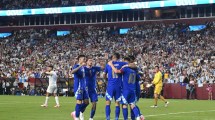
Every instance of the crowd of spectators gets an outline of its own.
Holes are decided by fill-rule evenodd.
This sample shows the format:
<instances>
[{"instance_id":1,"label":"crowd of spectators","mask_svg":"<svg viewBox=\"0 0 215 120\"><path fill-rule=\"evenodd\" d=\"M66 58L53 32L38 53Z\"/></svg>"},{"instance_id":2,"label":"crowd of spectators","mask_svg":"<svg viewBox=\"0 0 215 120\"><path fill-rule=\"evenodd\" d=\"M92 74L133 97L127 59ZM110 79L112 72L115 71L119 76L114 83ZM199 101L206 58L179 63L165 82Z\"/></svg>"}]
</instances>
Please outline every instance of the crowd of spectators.
<instances>
[{"instance_id":1,"label":"crowd of spectators","mask_svg":"<svg viewBox=\"0 0 215 120\"><path fill-rule=\"evenodd\" d=\"M0 9L8 10L15 9L33 8L39 8L56 7L74 6L94 5L108 4L123 3L137 2L152 1L156 1L154 0L17 0L19 1L13 0L1 0L0 3Z\"/></svg>"},{"instance_id":2,"label":"crowd of spectators","mask_svg":"<svg viewBox=\"0 0 215 120\"><path fill-rule=\"evenodd\" d=\"M72 78L70 71L71 67L77 62L76 57L80 54L84 54L93 57L95 61L94 64L103 68L113 52L119 52L122 56L131 55L136 56L136 62L142 71L142 78L144 82L150 82L153 78L153 69L155 65L159 65L164 75L164 82L169 83L180 83L182 82L189 83L189 80L192 80L200 86L206 83L215 83L215 39L214 37L215 31L214 23L208 24L206 29L196 32L186 31L188 32L182 32L186 25L184 24L176 24L146 24L132 27L127 34L119 34L117 27L109 27L85 26L72 29L70 34L62 37L57 37L54 33L56 32L47 29L39 30L30 29L26 30L15 31L13 35L0 41L0 77L7 78L16 78L20 81L26 81L28 77L39 78L43 78L45 77L43 73L47 65L52 64L57 72L60 78ZM97 76L101 77L102 73Z\"/></svg>"}]
</instances>

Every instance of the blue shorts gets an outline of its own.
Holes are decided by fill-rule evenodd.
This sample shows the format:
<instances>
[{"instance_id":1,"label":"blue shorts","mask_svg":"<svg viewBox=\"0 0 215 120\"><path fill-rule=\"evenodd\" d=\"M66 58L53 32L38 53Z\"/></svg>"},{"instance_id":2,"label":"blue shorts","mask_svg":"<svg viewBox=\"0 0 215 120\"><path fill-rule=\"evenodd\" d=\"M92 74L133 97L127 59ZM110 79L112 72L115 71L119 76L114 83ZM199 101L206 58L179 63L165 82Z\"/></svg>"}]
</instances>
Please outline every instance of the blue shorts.
<instances>
[{"instance_id":1,"label":"blue shorts","mask_svg":"<svg viewBox=\"0 0 215 120\"><path fill-rule=\"evenodd\" d=\"M84 88L79 88L74 91L76 99L77 100L84 100L89 99L89 96L87 88L83 89Z\"/></svg>"},{"instance_id":2,"label":"blue shorts","mask_svg":"<svg viewBox=\"0 0 215 120\"><path fill-rule=\"evenodd\" d=\"M89 93L89 97L92 103L93 102L97 102L98 100L98 96L96 90L90 90L88 91Z\"/></svg>"},{"instance_id":3,"label":"blue shorts","mask_svg":"<svg viewBox=\"0 0 215 120\"><path fill-rule=\"evenodd\" d=\"M121 104L135 104L136 102L136 95L135 91L128 90L124 90L121 97L122 101L121 99Z\"/></svg>"},{"instance_id":4,"label":"blue shorts","mask_svg":"<svg viewBox=\"0 0 215 120\"><path fill-rule=\"evenodd\" d=\"M106 101L112 101L113 97L115 100L116 101L121 101L121 87L109 87L108 85L106 92Z\"/></svg>"}]
</instances>

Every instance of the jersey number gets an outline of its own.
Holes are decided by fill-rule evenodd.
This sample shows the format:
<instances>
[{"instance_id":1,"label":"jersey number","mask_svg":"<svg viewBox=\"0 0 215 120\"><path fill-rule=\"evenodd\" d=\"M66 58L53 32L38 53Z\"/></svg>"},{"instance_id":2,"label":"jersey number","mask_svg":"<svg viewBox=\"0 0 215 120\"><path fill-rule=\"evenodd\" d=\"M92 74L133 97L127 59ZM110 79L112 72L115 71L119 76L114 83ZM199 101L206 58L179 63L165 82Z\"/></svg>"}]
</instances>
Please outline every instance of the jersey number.
<instances>
[{"instance_id":1,"label":"jersey number","mask_svg":"<svg viewBox=\"0 0 215 120\"><path fill-rule=\"evenodd\" d=\"M129 78L128 83L131 84L135 84L136 78L136 74L135 73L131 73L129 76Z\"/></svg>"},{"instance_id":2,"label":"jersey number","mask_svg":"<svg viewBox=\"0 0 215 120\"><path fill-rule=\"evenodd\" d=\"M112 71L112 78L118 78L118 74L114 73L113 69Z\"/></svg>"}]
</instances>

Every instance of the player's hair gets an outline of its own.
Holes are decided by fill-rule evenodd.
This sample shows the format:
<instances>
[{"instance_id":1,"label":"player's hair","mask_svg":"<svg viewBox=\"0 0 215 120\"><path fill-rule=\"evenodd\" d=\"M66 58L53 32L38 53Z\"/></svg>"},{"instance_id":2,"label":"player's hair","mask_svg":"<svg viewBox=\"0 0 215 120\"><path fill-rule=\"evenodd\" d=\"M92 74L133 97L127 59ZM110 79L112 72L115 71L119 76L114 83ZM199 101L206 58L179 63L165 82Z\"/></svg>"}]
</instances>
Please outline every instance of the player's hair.
<instances>
[{"instance_id":1,"label":"player's hair","mask_svg":"<svg viewBox=\"0 0 215 120\"><path fill-rule=\"evenodd\" d=\"M82 57L87 57L84 55L79 55L77 58L78 60Z\"/></svg>"},{"instance_id":2,"label":"player's hair","mask_svg":"<svg viewBox=\"0 0 215 120\"><path fill-rule=\"evenodd\" d=\"M48 68L49 66L52 70L54 68L53 65L49 65Z\"/></svg>"},{"instance_id":3,"label":"player's hair","mask_svg":"<svg viewBox=\"0 0 215 120\"><path fill-rule=\"evenodd\" d=\"M133 61L135 60L135 57L132 55L127 56Z\"/></svg>"},{"instance_id":4,"label":"player's hair","mask_svg":"<svg viewBox=\"0 0 215 120\"><path fill-rule=\"evenodd\" d=\"M87 56L86 59L87 62L89 59L93 59L93 57L91 56Z\"/></svg>"},{"instance_id":5,"label":"player's hair","mask_svg":"<svg viewBox=\"0 0 215 120\"><path fill-rule=\"evenodd\" d=\"M120 54L115 52L114 54L113 52L113 56L114 56L118 59L120 59Z\"/></svg>"},{"instance_id":6,"label":"player's hair","mask_svg":"<svg viewBox=\"0 0 215 120\"><path fill-rule=\"evenodd\" d=\"M130 57L124 57L123 59L130 62L131 61Z\"/></svg>"}]
</instances>

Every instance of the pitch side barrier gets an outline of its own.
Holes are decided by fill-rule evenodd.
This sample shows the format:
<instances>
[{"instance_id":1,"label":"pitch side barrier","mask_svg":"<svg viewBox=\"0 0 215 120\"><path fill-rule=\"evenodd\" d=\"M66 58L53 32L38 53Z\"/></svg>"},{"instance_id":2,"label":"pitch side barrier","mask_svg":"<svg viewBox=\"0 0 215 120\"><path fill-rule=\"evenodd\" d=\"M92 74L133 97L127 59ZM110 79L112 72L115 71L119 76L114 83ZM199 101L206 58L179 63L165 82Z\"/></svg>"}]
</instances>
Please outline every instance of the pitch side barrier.
<instances>
[{"instance_id":1,"label":"pitch side barrier","mask_svg":"<svg viewBox=\"0 0 215 120\"><path fill-rule=\"evenodd\" d=\"M186 99L186 84L178 83L165 83L163 87L163 95L166 97L164 98L173 99ZM73 78L59 78L58 81L58 94L61 95L65 95L67 90L68 90L67 95L70 96L74 96L73 87L74 82ZM43 89L45 92L48 86L48 79L44 78L29 78L28 83L31 87L29 88L36 90ZM208 92L206 89L208 84L203 84L202 86L198 86L198 84L196 84L195 87L195 96L193 96L194 99L203 100L207 100L208 98ZM102 78L98 78L97 81L97 91L100 92L106 92L104 91L106 88L106 82L103 80L102 84L98 82L103 79ZM1 83L4 82L8 81L10 82L10 86L12 89L13 85L13 84L16 79L14 78L0 78L0 80L0 85L2 85ZM145 83L144 86L145 97L150 98L150 94L151 92L153 96L153 88L147 88ZM212 84L213 91L211 92L215 93L215 84ZM20 83L18 84L20 88L23 87L23 83ZM2 91L2 86L1 86L0 87L0 91ZM213 96L214 101L215 100L215 96ZM34 93L33 95L35 95Z\"/></svg>"},{"instance_id":2,"label":"pitch side barrier","mask_svg":"<svg viewBox=\"0 0 215 120\"><path fill-rule=\"evenodd\" d=\"M52 14L74 13L88 12L103 11L125 10L140 9L160 8L167 7L186 6L195 5L210 4L214 4L215 2L215 0L165 0L161 1L157 1L141 2L124 3L114 4L96 5L80 6L62 7L41 8L33 9L26 9L8 10L0 10L0 16L14 16L33 15Z\"/></svg>"}]
</instances>

